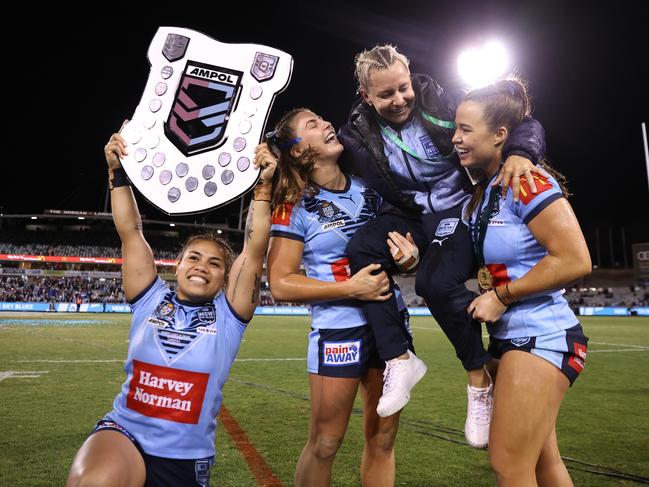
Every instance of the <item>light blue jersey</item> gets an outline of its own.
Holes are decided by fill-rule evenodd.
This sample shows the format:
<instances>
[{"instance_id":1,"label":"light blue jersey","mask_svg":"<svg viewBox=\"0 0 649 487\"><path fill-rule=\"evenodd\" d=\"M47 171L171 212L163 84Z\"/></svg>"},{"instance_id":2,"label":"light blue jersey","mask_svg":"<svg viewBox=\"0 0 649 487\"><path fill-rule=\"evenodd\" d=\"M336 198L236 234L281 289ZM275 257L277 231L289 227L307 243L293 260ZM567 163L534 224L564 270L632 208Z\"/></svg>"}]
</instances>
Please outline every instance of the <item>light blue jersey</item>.
<instances>
[{"instance_id":1,"label":"light blue jersey","mask_svg":"<svg viewBox=\"0 0 649 487\"><path fill-rule=\"evenodd\" d=\"M228 303L223 292L208 303L197 305L182 301L158 277L145 292L131 303L133 313L129 338L128 357L124 368L127 376L120 393L114 400L113 410L104 418L117 423L133 435L147 454L173 459L193 459L209 457L215 455L214 440L217 414L222 402L222 389L238 351L247 322L237 316Z\"/></svg>"},{"instance_id":2,"label":"light blue jersey","mask_svg":"<svg viewBox=\"0 0 649 487\"><path fill-rule=\"evenodd\" d=\"M526 180L521 178L520 202L514 202L511 190L504 202L498 198L499 204L498 213L491 217L488 223L484 245L484 257L486 265L494 277L494 285L498 286L520 278L524 275L548 253L538 242L526 225L546 207L556 200L562 197L561 189L554 178L547 179L534 175L536 185L538 192L533 195ZM488 326L489 334L497 338L502 339L542 336L570 328L579 323L563 296L563 290L555 289L543 293L527 297L509 307L498 322ZM472 222L474 223L482 208L486 206L492 191L499 191L499 188L492 188L489 182L486 187L485 196L479 208L473 213Z\"/></svg>"},{"instance_id":3,"label":"light blue jersey","mask_svg":"<svg viewBox=\"0 0 649 487\"><path fill-rule=\"evenodd\" d=\"M373 190L363 185L358 178L347 176L346 186L343 190L337 191L321 188L319 193L312 197L303 197L297 205L286 204L277 208L273 213L271 237L287 238L304 242L303 261L307 276L322 281L344 281L350 278L349 261L345 252L348 241L358 228L365 223L375 218L381 202L380 196ZM351 300L322 301L311 304L312 320L312 328L342 329L364 325L366 321L358 301ZM397 297L400 307L404 306L402 298L399 293Z\"/></svg>"},{"instance_id":4,"label":"light blue jersey","mask_svg":"<svg viewBox=\"0 0 649 487\"><path fill-rule=\"evenodd\" d=\"M455 158L438 160L434 162L425 159L438 159L447 154L441 154L431 139L418 116L414 116L397 132L386 125L385 129L401 139L405 145L420 157L416 157L403 150L387 133L381 133L384 144L384 152L388 160L390 169L398 186L403 192L411 195L424 214L431 214L450 209L466 201L470 195L466 190L468 181L466 173Z\"/></svg>"}]
</instances>

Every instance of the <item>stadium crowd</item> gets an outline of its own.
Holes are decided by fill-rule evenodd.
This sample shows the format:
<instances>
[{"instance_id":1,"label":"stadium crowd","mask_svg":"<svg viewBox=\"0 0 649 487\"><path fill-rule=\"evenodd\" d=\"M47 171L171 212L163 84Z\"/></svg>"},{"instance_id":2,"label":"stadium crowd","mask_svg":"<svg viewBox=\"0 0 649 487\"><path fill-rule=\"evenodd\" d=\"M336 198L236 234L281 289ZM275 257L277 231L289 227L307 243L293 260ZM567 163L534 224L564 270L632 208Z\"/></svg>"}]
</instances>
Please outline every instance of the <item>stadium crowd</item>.
<instances>
[{"instance_id":1,"label":"stadium crowd","mask_svg":"<svg viewBox=\"0 0 649 487\"><path fill-rule=\"evenodd\" d=\"M78 296L83 303L95 302L124 303L121 278L71 277L49 277L18 275L0 275L0 302L76 302ZM630 286L589 288L574 288L566 289L566 298L572 308L576 310L580 307L649 307L649 286ZM414 287L414 279L410 276L396 276L406 302L409 307L420 307L425 306L422 298L416 295ZM260 296L261 306L292 305L297 303L275 302L264 279Z\"/></svg>"}]
</instances>

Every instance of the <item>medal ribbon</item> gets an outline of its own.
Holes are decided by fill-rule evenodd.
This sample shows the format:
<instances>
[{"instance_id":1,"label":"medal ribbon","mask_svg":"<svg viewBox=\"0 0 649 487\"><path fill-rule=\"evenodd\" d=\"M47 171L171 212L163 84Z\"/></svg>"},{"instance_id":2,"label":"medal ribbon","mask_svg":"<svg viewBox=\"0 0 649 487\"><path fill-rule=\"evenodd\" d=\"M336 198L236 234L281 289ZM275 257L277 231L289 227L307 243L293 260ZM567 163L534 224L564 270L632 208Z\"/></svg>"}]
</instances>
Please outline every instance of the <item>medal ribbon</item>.
<instances>
[{"instance_id":1,"label":"medal ribbon","mask_svg":"<svg viewBox=\"0 0 649 487\"><path fill-rule=\"evenodd\" d=\"M492 188L487 205L482 207L486 196L486 188L480 203L480 212L474 225L471 215L470 224L472 231L472 237L475 253L480 267L485 267L484 250L484 243L489 222L491 218L499 213L499 196L501 192L501 187Z\"/></svg>"},{"instance_id":2,"label":"medal ribbon","mask_svg":"<svg viewBox=\"0 0 649 487\"><path fill-rule=\"evenodd\" d=\"M397 134L394 130L380 123L380 126L382 133L392 140L398 147L412 156L424 162L437 162L450 159L453 155L453 151L446 155L434 158L423 157L407 145ZM430 121L446 128L455 128L455 124L437 119L423 112L420 112L421 116ZM434 122L430 119L435 119L438 123ZM440 124L446 124L450 124L449 126Z\"/></svg>"}]
</instances>

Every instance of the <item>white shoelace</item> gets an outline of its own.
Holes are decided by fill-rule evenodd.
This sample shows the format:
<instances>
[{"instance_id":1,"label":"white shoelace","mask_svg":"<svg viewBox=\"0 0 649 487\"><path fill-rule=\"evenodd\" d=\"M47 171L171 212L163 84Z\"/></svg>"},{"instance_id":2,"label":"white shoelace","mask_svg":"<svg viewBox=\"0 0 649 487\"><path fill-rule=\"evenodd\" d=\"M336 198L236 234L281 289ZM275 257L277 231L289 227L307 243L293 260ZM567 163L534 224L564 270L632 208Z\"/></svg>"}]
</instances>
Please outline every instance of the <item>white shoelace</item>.
<instances>
[{"instance_id":1,"label":"white shoelace","mask_svg":"<svg viewBox=\"0 0 649 487\"><path fill-rule=\"evenodd\" d=\"M394 359L388 362L383 374L384 382L384 393L391 391L394 387L394 383L393 379L397 372L394 372L400 368L404 360Z\"/></svg>"},{"instance_id":2,"label":"white shoelace","mask_svg":"<svg viewBox=\"0 0 649 487\"><path fill-rule=\"evenodd\" d=\"M473 407L470 407L471 418L477 422L490 422L490 408L492 399L489 388L486 389L477 391L473 390L470 392L472 400L471 403Z\"/></svg>"}]
</instances>

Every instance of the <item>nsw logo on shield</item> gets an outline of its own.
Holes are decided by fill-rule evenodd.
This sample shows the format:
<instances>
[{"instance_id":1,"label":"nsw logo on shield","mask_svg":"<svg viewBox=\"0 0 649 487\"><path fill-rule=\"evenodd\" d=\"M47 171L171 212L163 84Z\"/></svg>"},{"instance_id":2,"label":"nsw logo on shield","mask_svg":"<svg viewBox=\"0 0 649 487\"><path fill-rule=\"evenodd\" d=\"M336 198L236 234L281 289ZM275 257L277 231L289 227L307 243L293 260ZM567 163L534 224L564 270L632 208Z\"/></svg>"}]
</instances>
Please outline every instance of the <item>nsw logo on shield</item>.
<instances>
[{"instance_id":1,"label":"nsw logo on shield","mask_svg":"<svg viewBox=\"0 0 649 487\"><path fill-rule=\"evenodd\" d=\"M165 127L165 134L182 153L188 156L200 152L212 149L222 144L230 114L239 94L243 72L230 69L191 61L186 66L178 87Z\"/></svg>"},{"instance_id":2,"label":"nsw logo on shield","mask_svg":"<svg viewBox=\"0 0 649 487\"><path fill-rule=\"evenodd\" d=\"M268 54L257 52L255 56L255 59L250 71L252 75L257 81L262 82L272 78L275 73L279 57Z\"/></svg>"}]
</instances>

